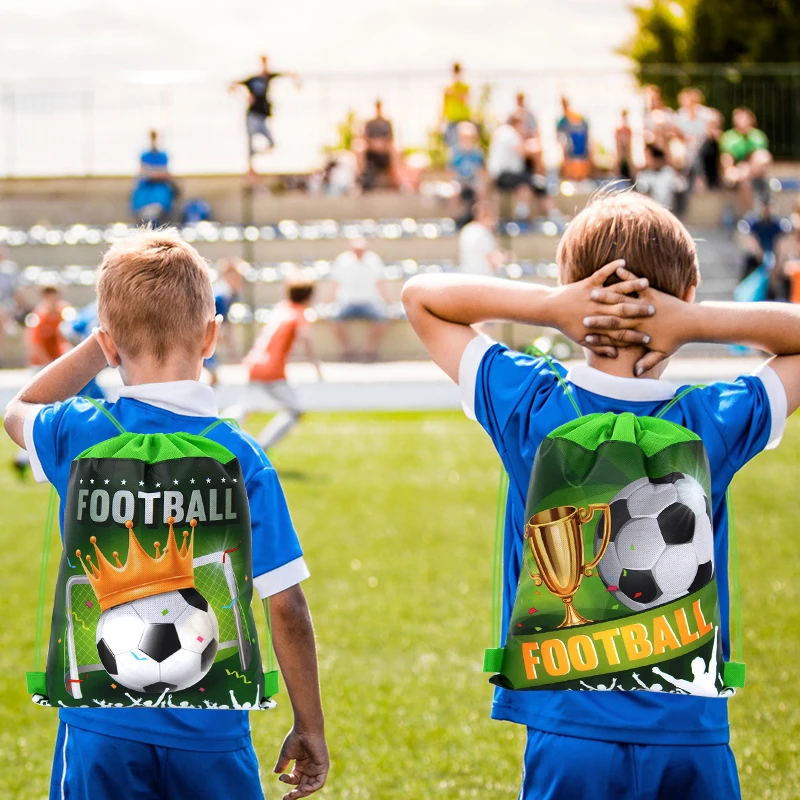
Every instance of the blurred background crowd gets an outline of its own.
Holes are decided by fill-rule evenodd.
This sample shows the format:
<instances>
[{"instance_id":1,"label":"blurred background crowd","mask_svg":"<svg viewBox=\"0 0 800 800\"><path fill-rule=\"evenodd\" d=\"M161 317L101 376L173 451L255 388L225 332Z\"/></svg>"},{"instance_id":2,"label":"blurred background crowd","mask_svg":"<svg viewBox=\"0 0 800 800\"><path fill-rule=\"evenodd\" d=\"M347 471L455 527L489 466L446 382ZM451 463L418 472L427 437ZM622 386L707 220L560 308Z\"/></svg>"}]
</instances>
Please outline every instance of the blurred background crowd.
<instances>
[{"instance_id":1,"label":"blurred background crowd","mask_svg":"<svg viewBox=\"0 0 800 800\"><path fill-rule=\"evenodd\" d=\"M95 270L105 245L138 224L176 225L214 266L219 311L228 322L220 360L239 363L257 338L257 326L270 324L300 272L314 289L302 314L316 324L308 340L322 360L393 360L423 357L404 323L399 297L403 279L420 271L460 271L519 280L554 281L557 240L574 213L602 186L646 193L681 217L699 241L704 299L800 301L800 146L799 67L792 59L791 18L770 22L770 39L744 29L726 6L713 9L720 52L712 52L703 27L708 0L666 3L654 0L633 10L636 32L620 47L633 69L542 73L471 71L470 62L452 62L437 73L361 76L305 74L264 55L253 57L252 69L208 89L204 115L191 114L178 96L197 99L190 89L122 88L118 97L93 89L54 105L52 92L2 91L0 227L0 365L45 364L92 329ZM35 120L41 98L51 119L64 120L62 135L43 142ZM133 178L112 174L121 158L137 165ZM43 175L51 159L69 156L70 168ZM569 355L571 345L547 331L545 343ZM299 160L293 155L311 140L316 156ZM244 170L214 173L214 166L240 162ZM241 144L219 133L222 116ZM531 334L510 329L502 334L513 343ZM204 172L175 168L195 162L208 165ZM139 156L128 148L141 141Z\"/></svg>"}]
</instances>

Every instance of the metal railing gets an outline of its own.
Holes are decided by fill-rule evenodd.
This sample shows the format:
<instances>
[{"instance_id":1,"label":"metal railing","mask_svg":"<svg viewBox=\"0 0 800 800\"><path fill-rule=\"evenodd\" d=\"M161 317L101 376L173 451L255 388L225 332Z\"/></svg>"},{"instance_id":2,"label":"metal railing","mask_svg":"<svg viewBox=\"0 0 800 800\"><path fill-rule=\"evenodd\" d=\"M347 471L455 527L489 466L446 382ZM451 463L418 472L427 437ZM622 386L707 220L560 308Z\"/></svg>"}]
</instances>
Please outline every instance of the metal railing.
<instances>
[{"instance_id":1,"label":"metal railing","mask_svg":"<svg viewBox=\"0 0 800 800\"><path fill-rule=\"evenodd\" d=\"M101 175L134 173L150 127L159 130L176 173L220 173L241 171L245 165L244 98L227 93L227 76L207 75L188 81L165 84L93 81L0 82L0 176L45 175ZM351 108L362 121L370 116L374 99L381 97L402 146L425 148L439 117L442 89L449 77L441 72L411 71L404 73L332 73L304 75L300 90L289 80L274 82L274 132L279 146L260 160L262 170L305 171L322 163L322 147L337 144L337 128ZM515 91L523 90L539 119L547 160L557 160L554 124L560 113L559 97L566 93L590 122L593 137L601 147L611 150L620 110L628 106L634 128L641 128L643 105L640 89L629 68L616 68L545 71L472 71L465 76L473 88L473 99L486 95L485 115L490 124L505 116L513 107ZM705 90L708 102L727 113L739 103L753 107L771 138L776 157L800 159L800 64L734 68L724 65L699 65L694 67L648 66L645 80L658 76L679 86L696 84Z\"/></svg>"}]
</instances>

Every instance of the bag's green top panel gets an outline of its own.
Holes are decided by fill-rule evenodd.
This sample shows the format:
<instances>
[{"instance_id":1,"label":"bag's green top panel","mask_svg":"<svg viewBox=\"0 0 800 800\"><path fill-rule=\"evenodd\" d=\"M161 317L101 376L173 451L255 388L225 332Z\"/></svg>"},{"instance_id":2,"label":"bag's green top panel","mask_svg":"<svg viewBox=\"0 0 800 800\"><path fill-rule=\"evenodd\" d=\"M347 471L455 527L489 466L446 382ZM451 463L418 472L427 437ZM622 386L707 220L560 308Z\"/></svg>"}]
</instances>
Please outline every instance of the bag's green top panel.
<instances>
[{"instance_id":1,"label":"bag's green top panel","mask_svg":"<svg viewBox=\"0 0 800 800\"><path fill-rule=\"evenodd\" d=\"M234 454L217 442L201 436L185 433L157 434L139 434L127 432L92 446L80 454L77 459L90 458L135 459L152 464L169 460L196 457L208 457L226 465L235 458Z\"/></svg>"},{"instance_id":2,"label":"bag's green top panel","mask_svg":"<svg viewBox=\"0 0 800 800\"><path fill-rule=\"evenodd\" d=\"M588 450L595 450L606 441L619 441L637 444L648 458L675 443L701 440L697 434L673 422L653 417L640 417L628 412L617 414L609 412L587 415L567 423L550 433L548 439L565 439L573 442Z\"/></svg>"}]
</instances>

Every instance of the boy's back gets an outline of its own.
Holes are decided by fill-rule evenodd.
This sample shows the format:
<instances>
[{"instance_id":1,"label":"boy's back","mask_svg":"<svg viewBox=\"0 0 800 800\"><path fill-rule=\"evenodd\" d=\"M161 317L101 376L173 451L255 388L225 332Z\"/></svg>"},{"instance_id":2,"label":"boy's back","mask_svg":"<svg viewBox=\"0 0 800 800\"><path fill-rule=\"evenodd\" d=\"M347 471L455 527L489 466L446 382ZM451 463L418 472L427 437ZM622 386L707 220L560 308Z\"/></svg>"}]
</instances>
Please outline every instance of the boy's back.
<instances>
[{"instance_id":1,"label":"boy's back","mask_svg":"<svg viewBox=\"0 0 800 800\"><path fill-rule=\"evenodd\" d=\"M220 424L207 437L223 445L235 455L241 467L252 510L252 547L254 586L263 598L302 581L308 574L277 476L264 453L252 438L228 424ZM107 735L124 735L137 741L181 749L217 751L236 750L249 744L249 725L247 711L214 713L210 718L207 710L150 709L144 713L131 709L104 709L61 709L60 716L63 721L79 728ZM26 445L35 479L52 483L60 495L62 531L66 492L72 460L93 445L116 436L120 432L103 413L82 398L42 408L26 420ZM105 406L126 431L133 433L199 433L217 419L213 389L191 381L170 382L124 387L117 402ZM158 492L159 487L146 487L149 492Z\"/></svg>"},{"instance_id":2,"label":"boy's back","mask_svg":"<svg viewBox=\"0 0 800 800\"><path fill-rule=\"evenodd\" d=\"M526 498L535 456L545 436L578 415L550 366L541 358L528 357L480 337L465 350L460 369L462 401L467 414L476 418L493 440L509 476L504 563L504 631L507 627L518 583L522 556ZM644 692L511 691L497 687L492 716L548 732L609 741L680 745L690 741L696 744L719 744L729 742L726 700ZM666 412L665 418L698 433L708 454L712 480L711 504L714 527L714 557L720 599L724 657L729 656L727 563L728 559L726 491L735 473L757 453L781 440L786 412L786 396L779 378L767 365L756 375L693 390ZM555 362L582 414L631 412L639 416L653 416L682 390L664 381L614 377L582 364L568 371Z\"/></svg>"}]
</instances>

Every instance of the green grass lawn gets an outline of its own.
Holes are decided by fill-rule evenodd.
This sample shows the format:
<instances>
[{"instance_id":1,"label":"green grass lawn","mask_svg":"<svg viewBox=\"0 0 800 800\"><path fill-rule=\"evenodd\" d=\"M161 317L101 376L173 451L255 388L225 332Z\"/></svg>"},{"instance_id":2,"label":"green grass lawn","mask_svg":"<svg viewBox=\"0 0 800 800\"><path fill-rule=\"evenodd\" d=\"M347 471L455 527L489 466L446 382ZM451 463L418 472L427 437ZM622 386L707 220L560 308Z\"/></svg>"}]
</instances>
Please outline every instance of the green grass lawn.
<instances>
[{"instance_id":1,"label":"green grass lawn","mask_svg":"<svg viewBox=\"0 0 800 800\"><path fill-rule=\"evenodd\" d=\"M477 426L454 413L376 415L311 415L273 455L314 577L305 586L316 624L332 766L329 783L319 798L516 798L525 733L519 727L489 720L490 688L481 670L483 650L490 637L491 565L498 463L487 437ZM745 798L795 798L800 780L800 682L791 670L800 662L800 586L796 554L797 451L800 446L800 419L793 421L779 450L759 457L736 482L749 686L731 702L733 737ZM24 674L32 662L36 586L47 489L19 483L9 469L0 469L2 559L0 563L0 798L11 800L32 800L46 797L57 713L35 707L26 696ZM288 699L282 692L278 710L253 716L254 739L262 764L268 800L283 794L270 773L280 741L291 723ZM0 465L8 463L14 450L4 436L0 445Z\"/></svg>"}]
</instances>

